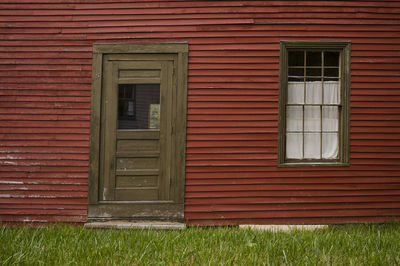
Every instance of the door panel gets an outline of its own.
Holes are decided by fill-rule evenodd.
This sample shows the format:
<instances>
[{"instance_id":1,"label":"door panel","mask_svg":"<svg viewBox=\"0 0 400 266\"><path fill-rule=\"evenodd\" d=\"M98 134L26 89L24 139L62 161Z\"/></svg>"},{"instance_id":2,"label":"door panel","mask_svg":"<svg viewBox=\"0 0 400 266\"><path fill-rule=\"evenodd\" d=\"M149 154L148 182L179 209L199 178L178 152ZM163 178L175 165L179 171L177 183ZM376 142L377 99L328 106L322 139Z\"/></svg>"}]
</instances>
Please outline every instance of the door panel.
<instances>
[{"instance_id":1,"label":"door panel","mask_svg":"<svg viewBox=\"0 0 400 266\"><path fill-rule=\"evenodd\" d=\"M187 58L188 44L95 44L93 48L93 80L91 124L91 145L88 219L154 219L183 220L184 195L186 116L186 90Z\"/></svg>"},{"instance_id":2,"label":"door panel","mask_svg":"<svg viewBox=\"0 0 400 266\"><path fill-rule=\"evenodd\" d=\"M103 201L149 201L168 200L169 193L170 175L168 164L169 158L171 131L171 109L173 62L169 61L141 61L133 60L129 61L107 60L104 65L105 81L103 110L106 114L102 138L104 142L102 182L103 188Z\"/></svg>"}]
</instances>

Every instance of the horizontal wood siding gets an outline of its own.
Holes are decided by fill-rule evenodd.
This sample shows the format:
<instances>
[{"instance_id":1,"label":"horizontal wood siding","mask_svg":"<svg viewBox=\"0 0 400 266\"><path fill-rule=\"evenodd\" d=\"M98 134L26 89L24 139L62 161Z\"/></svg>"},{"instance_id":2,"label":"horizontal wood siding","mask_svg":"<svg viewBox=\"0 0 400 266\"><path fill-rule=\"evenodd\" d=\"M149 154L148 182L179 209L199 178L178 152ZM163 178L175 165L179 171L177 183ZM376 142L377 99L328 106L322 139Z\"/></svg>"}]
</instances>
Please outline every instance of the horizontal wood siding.
<instances>
[{"instance_id":1,"label":"horizontal wood siding","mask_svg":"<svg viewBox=\"0 0 400 266\"><path fill-rule=\"evenodd\" d=\"M199 1L103 0L99 1L55 0L0 0L0 218L2 222L58 222L86 222L87 201L92 44L114 42L189 42L188 110L185 219L191 225L259 223L277 224L300 223L378 222L400 216L400 1ZM332 40L352 42L351 63L351 140L350 167L277 168L279 44L280 40Z\"/></svg>"}]
</instances>

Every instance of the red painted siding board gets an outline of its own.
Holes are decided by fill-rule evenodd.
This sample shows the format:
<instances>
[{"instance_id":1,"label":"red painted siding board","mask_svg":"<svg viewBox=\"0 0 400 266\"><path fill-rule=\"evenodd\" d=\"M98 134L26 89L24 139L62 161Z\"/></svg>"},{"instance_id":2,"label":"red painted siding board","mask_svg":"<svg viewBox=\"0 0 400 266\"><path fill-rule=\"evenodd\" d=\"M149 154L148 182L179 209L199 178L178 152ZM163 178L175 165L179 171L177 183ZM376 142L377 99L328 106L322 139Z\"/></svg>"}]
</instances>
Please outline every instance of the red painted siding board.
<instances>
[{"instance_id":1,"label":"red painted siding board","mask_svg":"<svg viewBox=\"0 0 400 266\"><path fill-rule=\"evenodd\" d=\"M0 1L0 67L0 184L2 188L0 200L0 219L4 222L82 222L86 220L90 99L91 89L91 47L94 42L168 42L187 41L189 45L188 121L186 183L187 187L185 216L189 224L212 225L251 223L314 223L381 222L392 216L399 216L400 139L400 95L399 91L400 73L400 1L256 1L135 1L121 0L117 2L109 0L83 2L75 0ZM285 169L276 167L277 143L279 40L340 40L352 42L351 127L350 167L304 168Z\"/></svg>"}]
</instances>

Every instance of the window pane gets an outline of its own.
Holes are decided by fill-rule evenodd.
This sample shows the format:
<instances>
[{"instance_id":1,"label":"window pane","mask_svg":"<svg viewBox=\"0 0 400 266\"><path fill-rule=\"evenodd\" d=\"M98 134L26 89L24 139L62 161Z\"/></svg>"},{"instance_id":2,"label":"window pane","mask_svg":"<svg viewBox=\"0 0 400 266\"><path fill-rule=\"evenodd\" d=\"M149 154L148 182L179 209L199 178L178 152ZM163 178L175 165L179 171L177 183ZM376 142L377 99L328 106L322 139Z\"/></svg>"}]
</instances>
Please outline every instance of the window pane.
<instances>
[{"instance_id":1,"label":"window pane","mask_svg":"<svg viewBox=\"0 0 400 266\"><path fill-rule=\"evenodd\" d=\"M304 133L304 158L307 159L321 159L321 145L320 140L321 142L321 137L320 133Z\"/></svg>"},{"instance_id":2,"label":"window pane","mask_svg":"<svg viewBox=\"0 0 400 266\"><path fill-rule=\"evenodd\" d=\"M160 118L160 104L150 104L149 124L149 128L155 129L159 128Z\"/></svg>"},{"instance_id":3,"label":"window pane","mask_svg":"<svg viewBox=\"0 0 400 266\"><path fill-rule=\"evenodd\" d=\"M304 127L305 127L304 131L319 132L321 131L321 114L320 107L318 106L305 106L304 115Z\"/></svg>"},{"instance_id":4,"label":"window pane","mask_svg":"<svg viewBox=\"0 0 400 266\"><path fill-rule=\"evenodd\" d=\"M322 70L321 68L307 68L306 71L306 75L307 77L314 76L321 76Z\"/></svg>"},{"instance_id":5,"label":"window pane","mask_svg":"<svg viewBox=\"0 0 400 266\"><path fill-rule=\"evenodd\" d=\"M118 94L119 92L119 96L120 100L122 98L126 98L124 97L125 93L125 86L129 86L129 84L120 84L119 87Z\"/></svg>"},{"instance_id":6,"label":"window pane","mask_svg":"<svg viewBox=\"0 0 400 266\"><path fill-rule=\"evenodd\" d=\"M338 140L338 134L336 133L322 133L322 158L325 159L336 159L338 156L339 151Z\"/></svg>"},{"instance_id":7,"label":"window pane","mask_svg":"<svg viewBox=\"0 0 400 266\"><path fill-rule=\"evenodd\" d=\"M119 84L118 115L118 129L140 129L159 128L160 114L159 110L160 100L160 88L159 84ZM124 93L120 92L124 89Z\"/></svg>"},{"instance_id":8,"label":"window pane","mask_svg":"<svg viewBox=\"0 0 400 266\"><path fill-rule=\"evenodd\" d=\"M302 131L303 129L303 110L302 106L287 106L286 113L286 129L288 132L293 131Z\"/></svg>"},{"instance_id":9,"label":"window pane","mask_svg":"<svg viewBox=\"0 0 400 266\"><path fill-rule=\"evenodd\" d=\"M321 149L320 142L320 133L304 133L304 158L311 159L319 159L321 158L320 153L320 147Z\"/></svg>"},{"instance_id":10,"label":"window pane","mask_svg":"<svg viewBox=\"0 0 400 266\"><path fill-rule=\"evenodd\" d=\"M306 66L321 66L322 64L322 53L320 52L307 52L306 55Z\"/></svg>"},{"instance_id":11,"label":"window pane","mask_svg":"<svg viewBox=\"0 0 400 266\"><path fill-rule=\"evenodd\" d=\"M336 106L323 106L322 109L322 131L338 131L338 122L339 124L338 115L339 117L338 111L338 107Z\"/></svg>"},{"instance_id":12,"label":"window pane","mask_svg":"<svg viewBox=\"0 0 400 266\"><path fill-rule=\"evenodd\" d=\"M288 79L289 82L302 82L304 81L304 77L297 77L289 76Z\"/></svg>"},{"instance_id":13,"label":"window pane","mask_svg":"<svg viewBox=\"0 0 400 266\"><path fill-rule=\"evenodd\" d=\"M290 51L288 55L289 59L289 66L304 66L304 52L302 51L292 51L291 53Z\"/></svg>"},{"instance_id":14,"label":"window pane","mask_svg":"<svg viewBox=\"0 0 400 266\"><path fill-rule=\"evenodd\" d=\"M324 77L328 77L332 78L333 77L338 78L339 76L339 69L337 68L325 68L324 71Z\"/></svg>"},{"instance_id":15,"label":"window pane","mask_svg":"<svg viewBox=\"0 0 400 266\"><path fill-rule=\"evenodd\" d=\"M118 117L121 119L130 120L134 120L136 115L135 110L136 112L135 103L136 105L135 92L136 90L135 85L129 84L120 84L118 88L118 93L119 97L118 104Z\"/></svg>"},{"instance_id":16,"label":"window pane","mask_svg":"<svg viewBox=\"0 0 400 266\"><path fill-rule=\"evenodd\" d=\"M287 133L286 136L286 158L291 159L302 159L302 151L303 147L302 138L302 133Z\"/></svg>"},{"instance_id":17,"label":"window pane","mask_svg":"<svg viewBox=\"0 0 400 266\"><path fill-rule=\"evenodd\" d=\"M288 82L288 103L291 104L303 104L304 102L304 82Z\"/></svg>"},{"instance_id":18,"label":"window pane","mask_svg":"<svg viewBox=\"0 0 400 266\"><path fill-rule=\"evenodd\" d=\"M327 66L339 66L339 52L325 52L324 55L324 65Z\"/></svg>"},{"instance_id":19,"label":"window pane","mask_svg":"<svg viewBox=\"0 0 400 266\"><path fill-rule=\"evenodd\" d=\"M318 81L315 81L311 82L306 82L306 103L311 104L321 104L322 102L322 82Z\"/></svg>"},{"instance_id":20,"label":"window pane","mask_svg":"<svg viewBox=\"0 0 400 266\"><path fill-rule=\"evenodd\" d=\"M340 98L339 81L325 81L324 84L324 104L340 104Z\"/></svg>"},{"instance_id":21,"label":"window pane","mask_svg":"<svg viewBox=\"0 0 400 266\"><path fill-rule=\"evenodd\" d=\"M304 76L304 68L289 68L289 73L288 71L289 76Z\"/></svg>"}]
</instances>

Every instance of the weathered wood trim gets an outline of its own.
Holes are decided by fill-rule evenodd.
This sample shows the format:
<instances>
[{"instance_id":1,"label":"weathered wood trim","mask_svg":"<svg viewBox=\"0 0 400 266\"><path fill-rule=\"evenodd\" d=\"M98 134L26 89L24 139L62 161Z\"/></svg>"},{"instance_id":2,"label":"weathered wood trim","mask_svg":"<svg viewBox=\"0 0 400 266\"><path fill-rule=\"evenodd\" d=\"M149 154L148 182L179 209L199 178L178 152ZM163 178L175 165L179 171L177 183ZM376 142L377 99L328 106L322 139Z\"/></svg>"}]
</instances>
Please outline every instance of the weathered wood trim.
<instances>
[{"instance_id":1,"label":"weathered wood trim","mask_svg":"<svg viewBox=\"0 0 400 266\"><path fill-rule=\"evenodd\" d=\"M347 41L280 41L279 84L279 106L278 129L278 167L324 167L349 166L350 150L349 146L350 138L350 84L351 75L350 71L351 57L351 42ZM336 49L341 51L340 69L342 78L341 83L341 93L342 111L340 119L339 132L339 139L340 151L338 160L302 160L289 162L285 160L285 154L286 146L285 142L286 126L286 101L287 97L288 49L307 49L311 50L330 49Z\"/></svg>"},{"instance_id":2,"label":"weathered wood trim","mask_svg":"<svg viewBox=\"0 0 400 266\"><path fill-rule=\"evenodd\" d=\"M187 43L181 42L183 43L137 43L133 44L122 43L124 44L118 43L98 44L94 44L93 51L100 53L110 53L108 54L117 53L132 53L133 50L135 54L136 53L181 53L188 52L188 47Z\"/></svg>"},{"instance_id":3,"label":"weathered wood trim","mask_svg":"<svg viewBox=\"0 0 400 266\"><path fill-rule=\"evenodd\" d=\"M156 170L139 169L137 170L130 170L118 171L117 169L116 174L117 176L126 175L158 175L160 171Z\"/></svg>"},{"instance_id":4,"label":"weathered wood trim","mask_svg":"<svg viewBox=\"0 0 400 266\"><path fill-rule=\"evenodd\" d=\"M144 220L167 220L178 221L182 222L184 217L184 205L177 203L173 203L169 201L162 202L158 201L156 202L147 201L143 202L111 202L101 202L101 204L89 205L88 220L100 220L121 219ZM123 212L123 216L119 215Z\"/></svg>"},{"instance_id":5,"label":"weathered wood trim","mask_svg":"<svg viewBox=\"0 0 400 266\"><path fill-rule=\"evenodd\" d=\"M117 133L117 138L118 140L129 139L158 139L160 135L160 131L156 129L153 130L153 133L152 131L150 136L149 132L150 134L149 130L146 130L146 131L138 129L139 130L134 130L134 132L130 131L118 130Z\"/></svg>"},{"instance_id":6,"label":"weathered wood trim","mask_svg":"<svg viewBox=\"0 0 400 266\"><path fill-rule=\"evenodd\" d=\"M172 97L174 104L170 111L174 115L180 117L171 122L172 141L170 141L170 156L172 161L170 170L170 175L174 175L175 181L169 183L169 192L176 196L170 200L175 204L161 204L160 215L155 217L147 217L143 211L144 217L135 216L136 210L131 210L131 219L138 219L146 217L146 219L171 219L182 220L184 215L183 209L185 178L186 124L187 100L187 79L188 57L188 43L180 43L162 44L93 44L93 53L97 60L93 62L93 73L102 73L102 68L97 65L104 64L105 60L110 63L114 61L135 60L140 60L147 61L156 60L168 65L168 72L172 73L170 84L174 88ZM100 141L101 105L101 95L102 87L101 80L96 83L93 80L93 92L92 119L95 132L91 132L91 167L90 178L90 196L88 215L89 219L95 219L99 218L110 219L110 217L102 216L102 211L113 214L111 218L123 218L118 215L118 210L122 208L124 213L130 213L129 208L139 203L129 204L123 204L123 207L116 207L121 203L109 204L99 200L99 177L100 173L99 166L101 139ZM117 132L117 138L125 139L129 137L129 132ZM158 201L149 205L140 205L155 210L160 202ZM166 211L169 207L176 210L176 215ZM123 83L130 83L131 78L123 78ZM145 83L151 83L151 78L145 78ZM122 173L137 175L142 173L136 172ZM131 82L137 83L140 82L138 78ZM160 83L157 79L154 83ZM165 215L161 213L164 210Z\"/></svg>"},{"instance_id":7,"label":"weathered wood trim","mask_svg":"<svg viewBox=\"0 0 400 266\"><path fill-rule=\"evenodd\" d=\"M343 150L342 159L342 163L346 165L350 165L350 104L351 98L350 100L351 84L351 44L349 41L346 46L343 50L343 54L344 58L343 63L343 86L345 86L344 94L342 92L343 102L346 103L343 107L342 113L343 119L342 123L343 128L342 133L342 152Z\"/></svg>"},{"instance_id":8,"label":"weathered wood trim","mask_svg":"<svg viewBox=\"0 0 400 266\"><path fill-rule=\"evenodd\" d=\"M89 181L88 200L89 204L94 204L98 202L98 190L99 182L98 184L99 174L100 138L100 124L101 104L102 70L102 60L103 62L102 54L96 53L98 52L93 52L92 67L92 84L91 107L91 112L90 135L90 146L89 169Z\"/></svg>"},{"instance_id":9,"label":"weathered wood trim","mask_svg":"<svg viewBox=\"0 0 400 266\"><path fill-rule=\"evenodd\" d=\"M185 183L186 149L186 137L187 115L187 94L188 60L188 52L178 53L178 60L176 73L178 82L177 87L182 89L177 91L176 98L180 104L175 112L180 115L180 119L175 122L175 128L173 128L173 134L175 134L175 155L175 166L172 168L177 171L173 173L178 184L171 183L171 186L175 189L174 195L176 195L175 202L184 203Z\"/></svg>"},{"instance_id":10,"label":"weathered wood trim","mask_svg":"<svg viewBox=\"0 0 400 266\"><path fill-rule=\"evenodd\" d=\"M120 62L126 61L130 61L134 60L139 62L152 61L172 61L176 60L176 53L164 53L160 54L154 53L126 53L122 55L120 54L111 54L107 53L107 59L110 61L122 61Z\"/></svg>"},{"instance_id":11,"label":"weathered wood trim","mask_svg":"<svg viewBox=\"0 0 400 266\"><path fill-rule=\"evenodd\" d=\"M287 91L286 92L287 84L287 50L284 42L280 42L280 51L279 74L279 95L278 128L278 165L280 166L284 164L285 160L285 139L284 135L286 131L286 123L285 125L286 118L285 101L287 97L286 95Z\"/></svg>"}]
</instances>

